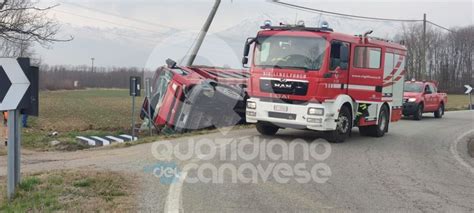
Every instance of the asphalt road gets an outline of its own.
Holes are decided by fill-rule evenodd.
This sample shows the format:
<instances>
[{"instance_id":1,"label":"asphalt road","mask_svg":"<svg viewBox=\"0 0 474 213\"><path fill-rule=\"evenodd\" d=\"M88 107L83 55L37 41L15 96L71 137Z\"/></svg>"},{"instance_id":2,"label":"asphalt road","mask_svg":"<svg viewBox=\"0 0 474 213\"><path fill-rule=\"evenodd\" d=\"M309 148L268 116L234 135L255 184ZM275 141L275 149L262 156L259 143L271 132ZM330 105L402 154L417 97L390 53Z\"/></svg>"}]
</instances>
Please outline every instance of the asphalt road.
<instances>
[{"instance_id":1,"label":"asphalt road","mask_svg":"<svg viewBox=\"0 0 474 213\"><path fill-rule=\"evenodd\" d=\"M323 141L316 141L320 135L313 132L294 130L283 130L274 137L262 137L253 129L235 130L224 136L220 133L173 140L169 143L183 151L194 142L202 140L218 141L217 145L201 147L203 152L182 160L175 156L166 162L176 163L180 169L180 178L171 185L160 183L160 179L147 171L150 166L161 162L152 154L156 147L150 144L146 144L123 149L99 150L71 153L36 153L23 156L23 171L28 172L70 168L107 169L126 172L136 176L140 187L137 197L141 211L190 212L330 212L338 211L373 212L389 211L394 212L474 212L474 160L468 157L466 145L463 136L474 135L474 112L453 112L446 114L443 119L436 119L430 114L426 114L422 121L403 120L390 126L390 133L383 138L372 138L359 136L357 128L353 129L353 136L344 144L330 144L330 150L318 146L319 158L310 156L306 159L304 145L319 144L329 146ZM326 165L330 169L315 174L326 181L314 180L304 183L299 183L296 177L289 177L287 183L281 183L282 172L278 175L270 174L264 182L262 178L255 183L232 182L233 171L223 170L224 183L204 183L202 178L196 183L186 182L200 177L197 169L184 170L185 165L191 164L213 166L218 169L229 165L240 166L245 165L267 167L271 165L287 164L292 168L299 164L305 164L308 170L315 165ZM267 153L259 153L256 159L246 160L238 156L232 160L231 153L238 153L238 144L246 143L249 139L255 143L268 145L277 138L283 140L283 144L294 144L295 160L272 160ZM3 156L0 165L0 176L5 176L6 164ZM250 177L253 173L248 169L241 172L243 177ZM212 176L212 170L207 170L201 174L207 178ZM276 153L284 149L275 145L271 150ZM221 154L213 157L208 153L211 149ZM252 151L248 145L241 150L248 153ZM258 159L265 155L267 159ZM224 138L231 139L224 142Z\"/></svg>"}]
</instances>

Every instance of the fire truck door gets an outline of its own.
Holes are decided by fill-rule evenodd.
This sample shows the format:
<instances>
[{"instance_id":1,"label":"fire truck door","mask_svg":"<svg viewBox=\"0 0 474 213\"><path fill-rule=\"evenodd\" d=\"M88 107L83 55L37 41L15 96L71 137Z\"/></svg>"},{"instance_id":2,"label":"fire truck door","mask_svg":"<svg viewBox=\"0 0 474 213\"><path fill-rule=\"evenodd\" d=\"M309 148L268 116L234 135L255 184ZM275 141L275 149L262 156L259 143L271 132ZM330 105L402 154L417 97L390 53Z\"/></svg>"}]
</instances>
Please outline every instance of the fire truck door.
<instances>
[{"instance_id":1,"label":"fire truck door","mask_svg":"<svg viewBox=\"0 0 474 213\"><path fill-rule=\"evenodd\" d=\"M331 44L329 64L329 70L331 74L332 72L331 78L327 78L327 88L326 92L328 96L334 97L340 94L347 94L347 87L350 64L350 43L340 41L336 40L332 40Z\"/></svg>"},{"instance_id":2,"label":"fire truck door","mask_svg":"<svg viewBox=\"0 0 474 213\"><path fill-rule=\"evenodd\" d=\"M404 73L405 61L404 56L394 53L388 52L385 53L383 82L382 96L382 101L387 102L392 102L393 107L401 107L403 103L403 95L404 77Z\"/></svg>"},{"instance_id":3,"label":"fire truck door","mask_svg":"<svg viewBox=\"0 0 474 213\"><path fill-rule=\"evenodd\" d=\"M383 73L382 60L382 49L378 47L360 46L354 46L353 49L352 66L350 70L349 78L348 93L351 97L359 102L380 102L382 97L383 79L382 80Z\"/></svg>"}]
</instances>

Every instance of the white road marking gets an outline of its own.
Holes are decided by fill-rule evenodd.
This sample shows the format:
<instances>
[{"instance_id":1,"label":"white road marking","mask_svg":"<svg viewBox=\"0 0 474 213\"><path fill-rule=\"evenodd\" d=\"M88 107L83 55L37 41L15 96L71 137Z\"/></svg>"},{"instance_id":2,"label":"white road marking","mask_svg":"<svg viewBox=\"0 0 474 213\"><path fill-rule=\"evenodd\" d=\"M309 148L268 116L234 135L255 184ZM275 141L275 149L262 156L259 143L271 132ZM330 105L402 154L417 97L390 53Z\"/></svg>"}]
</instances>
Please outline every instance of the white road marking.
<instances>
[{"instance_id":1,"label":"white road marking","mask_svg":"<svg viewBox=\"0 0 474 213\"><path fill-rule=\"evenodd\" d=\"M76 137L76 138L87 142L89 146L96 146L96 142L93 140L85 137L79 136Z\"/></svg>"},{"instance_id":2,"label":"white road marking","mask_svg":"<svg viewBox=\"0 0 474 213\"><path fill-rule=\"evenodd\" d=\"M179 179L177 182L170 185L169 192L166 200L164 212L169 213L179 213L181 209L181 196L182 188L184 184L185 179L187 175L187 171L182 171L180 175Z\"/></svg>"},{"instance_id":3,"label":"white road marking","mask_svg":"<svg viewBox=\"0 0 474 213\"><path fill-rule=\"evenodd\" d=\"M178 182L174 183L170 185L169 190L166 201L164 211L166 213L179 213L182 209L182 190L188 171L184 170L183 170L180 175ZM223 144L218 144L216 147L216 152L220 151L221 148L225 148L229 143L221 143ZM206 155L201 155L196 158L191 160L191 162L196 163L206 157ZM250 138L250 136L244 136L236 139L238 140L242 140L246 138ZM233 142L235 141L230 141Z\"/></svg>"},{"instance_id":4,"label":"white road marking","mask_svg":"<svg viewBox=\"0 0 474 213\"><path fill-rule=\"evenodd\" d=\"M119 143L123 143L126 142L122 139L112 136L107 136L105 137Z\"/></svg>"},{"instance_id":5,"label":"white road marking","mask_svg":"<svg viewBox=\"0 0 474 213\"><path fill-rule=\"evenodd\" d=\"M463 139L470 134L474 133L474 130L472 130L464 134L459 137L452 143L451 142L450 150L454 157L461 165L465 167L473 174L474 174L474 168L461 157L457 149L457 146L462 140Z\"/></svg>"},{"instance_id":6,"label":"white road marking","mask_svg":"<svg viewBox=\"0 0 474 213\"><path fill-rule=\"evenodd\" d=\"M110 141L107 140L103 138L95 136L90 137L92 138L100 141L103 143L103 146L107 146L110 145Z\"/></svg>"},{"instance_id":7,"label":"white road marking","mask_svg":"<svg viewBox=\"0 0 474 213\"><path fill-rule=\"evenodd\" d=\"M120 135L121 137L128 138L130 140L132 140L132 136L130 135ZM138 138L137 137L133 137L133 141L136 141Z\"/></svg>"}]
</instances>

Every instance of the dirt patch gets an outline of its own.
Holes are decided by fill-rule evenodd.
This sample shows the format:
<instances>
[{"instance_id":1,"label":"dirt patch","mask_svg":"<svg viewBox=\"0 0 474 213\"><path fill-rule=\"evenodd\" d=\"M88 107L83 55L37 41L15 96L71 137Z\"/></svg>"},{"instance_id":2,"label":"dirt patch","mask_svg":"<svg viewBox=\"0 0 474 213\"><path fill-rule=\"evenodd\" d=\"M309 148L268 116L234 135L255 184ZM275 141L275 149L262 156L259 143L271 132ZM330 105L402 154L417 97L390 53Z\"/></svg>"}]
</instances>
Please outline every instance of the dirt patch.
<instances>
[{"instance_id":1,"label":"dirt patch","mask_svg":"<svg viewBox=\"0 0 474 213\"><path fill-rule=\"evenodd\" d=\"M5 177L0 178L0 212L49 212L53 211L92 212L100 211L107 212L127 212L132 210L136 207L135 196L135 187L132 183L134 178L123 173L103 171L69 170L67 171L58 171L46 173L41 173L24 176L16 194L12 202L7 202L5 185L6 181Z\"/></svg>"}]
</instances>

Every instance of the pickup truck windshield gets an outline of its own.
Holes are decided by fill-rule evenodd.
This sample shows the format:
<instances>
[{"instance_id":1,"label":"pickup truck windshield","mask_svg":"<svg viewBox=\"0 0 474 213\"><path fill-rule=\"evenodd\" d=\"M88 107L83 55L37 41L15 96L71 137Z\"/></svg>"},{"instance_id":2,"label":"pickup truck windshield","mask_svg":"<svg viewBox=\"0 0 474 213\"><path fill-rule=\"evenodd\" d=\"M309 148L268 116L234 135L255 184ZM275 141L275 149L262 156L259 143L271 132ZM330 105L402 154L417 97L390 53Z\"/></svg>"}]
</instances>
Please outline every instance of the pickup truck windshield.
<instances>
[{"instance_id":1,"label":"pickup truck windshield","mask_svg":"<svg viewBox=\"0 0 474 213\"><path fill-rule=\"evenodd\" d=\"M300 37L278 36L273 36L269 37L261 37L257 39L256 52L254 62L256 66L261 67L284 68L293 69L316 70L320 69L323 61L326 47L326 40L322 38L310 37Z\"/></svg>"},{"instance_id":2,"label":"pickup truck windshield","mask_svg":"<svg viewBox=\"0 0 474 213\"><path fill-rule=\"evenodd\" d=\"M419 93L423 92L423 84L418 83L406 82L404 88L404 92L412 92Z\"/></svg>"}]
</instances>

